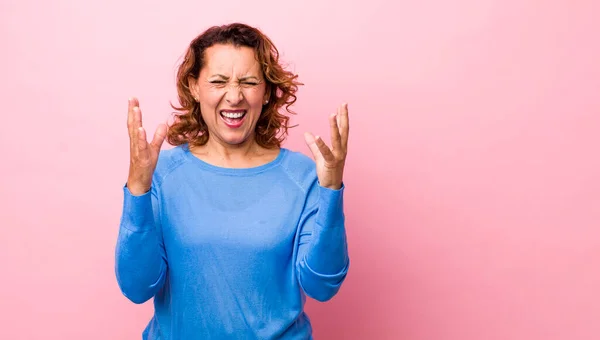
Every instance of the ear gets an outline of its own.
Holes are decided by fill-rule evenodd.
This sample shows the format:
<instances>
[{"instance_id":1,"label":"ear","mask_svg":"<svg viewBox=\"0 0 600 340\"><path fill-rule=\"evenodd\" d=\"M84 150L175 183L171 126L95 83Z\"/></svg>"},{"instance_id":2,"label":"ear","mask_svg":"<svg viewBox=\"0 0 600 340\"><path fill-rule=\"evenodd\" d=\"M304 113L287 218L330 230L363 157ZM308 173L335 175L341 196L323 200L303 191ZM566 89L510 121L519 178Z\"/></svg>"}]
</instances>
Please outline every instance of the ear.
<instances>
[{"instance_id":1,"label":"ear","mask_svg":"<svg viewBox=\"0 0 600 340\"><path fill-rule=\"evenodd\" d=\"M198 83L197 79L196 79L191 76L189 76L188 79L188 86L192 95L197 102L199 97L198 98L199 93L198 88Z\"/></svg>"},{"instance_id":2,"label":"ear","mask_svg":"<svg viewBox=\"0 0 600 340\"><path fill-rule=\"evenodd\" d=\"M271 91L270 86L266 86L264 98L263 96L263 105L267 105L270 100L271 95Z\"/></svg>"}]
</instances>

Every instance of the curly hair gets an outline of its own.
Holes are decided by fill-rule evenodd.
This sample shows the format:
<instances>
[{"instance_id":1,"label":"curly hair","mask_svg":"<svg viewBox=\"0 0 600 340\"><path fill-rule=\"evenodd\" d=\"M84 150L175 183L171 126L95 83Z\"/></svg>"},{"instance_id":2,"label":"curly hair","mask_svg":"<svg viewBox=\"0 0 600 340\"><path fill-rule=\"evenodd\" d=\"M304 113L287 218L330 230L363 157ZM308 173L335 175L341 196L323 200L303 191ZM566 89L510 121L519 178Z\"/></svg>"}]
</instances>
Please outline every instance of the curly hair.
<instances>
[{"instance_id":1,"label":"curly hair","mask_svg":"<svg viewBox=\"0 0 600 340\"><path fill-rule=\"evenodd\" d=\"M191 41L186 53L177 73L177 87L179 106L171 105L176 111L174 121L168 129L167 140L170 144L175 146L187 143L194 146L204 145L208 140L209 132L200 112L200 104L195 101L190 89L189 82L190 78L197 79L202 68L205 64L205 50L216 44L232 44L237 47L242 46L249 47L253 49L260 65L266 82L266 91L269 95L269 101L263 108L255 129L255 140L261 146L267 148L280 147L288 134L289 122L290 117L279 112L280 108L284 107L288 113L295 114L289 107L295 103L298 86L303 84L296 81L299 76L285 70L279 62L279 52L271 40L258 29L241 23L234 23L229 25L215 26L208 29Z\"/></svg>"}]
</instances>

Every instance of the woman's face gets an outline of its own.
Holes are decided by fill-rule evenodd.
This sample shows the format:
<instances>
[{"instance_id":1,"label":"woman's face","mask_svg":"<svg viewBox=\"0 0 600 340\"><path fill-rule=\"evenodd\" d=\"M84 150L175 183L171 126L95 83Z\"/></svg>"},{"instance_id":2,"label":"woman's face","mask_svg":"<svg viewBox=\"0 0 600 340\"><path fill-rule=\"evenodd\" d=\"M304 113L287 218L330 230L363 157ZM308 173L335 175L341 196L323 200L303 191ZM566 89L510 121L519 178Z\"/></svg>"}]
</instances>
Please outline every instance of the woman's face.
<instances>
[{"instance_id":1,"label":"woman's face","mask_svg":"<svg viewBox=\"0 0 600 340\"><path fill-rule=\"evenodd\" d=\"M224 144L237 145L254 139L255 126L261 114L263 106L267 100L266 86L261 68L253 49L246 47L236 47L230 44L219 44L206 49L204 57L205 65L201 70L198 79L190 83L192 92L199 102L202 116L207 125L210 138Z\"/></svg>"}]
</instances>

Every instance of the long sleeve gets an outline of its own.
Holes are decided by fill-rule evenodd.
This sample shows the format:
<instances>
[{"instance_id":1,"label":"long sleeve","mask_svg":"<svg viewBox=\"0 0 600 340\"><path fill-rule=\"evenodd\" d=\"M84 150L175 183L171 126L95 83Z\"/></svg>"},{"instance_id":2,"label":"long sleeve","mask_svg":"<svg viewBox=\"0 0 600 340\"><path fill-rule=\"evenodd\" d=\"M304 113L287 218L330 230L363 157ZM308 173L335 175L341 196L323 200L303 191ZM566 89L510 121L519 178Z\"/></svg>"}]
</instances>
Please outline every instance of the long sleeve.
<instances>
[{"instance_id":1,"label":"long sleeve","mask_svg":"<svg viewBox=\"0 0 600 340\"><path fill-rule=\"evenodd\" d=\"M167 263L160 223L160 213L157 196L154 187L150 192L137 196L132 195L125 185L123 209L115 254L115 269L117 281L122 292L128 299L135 303L144 303L155 295L162 287L165 281L167 269Z\"/></svg>"},{"instance_id":2,"label":"long sleeve","mask_svg":"<svg viewBox=\"0 0 600 340\"><path fill-rule=\"evenodd\" d=\"M319 301L326 301L332 298L339 290L347 274L349 266L349 259L343 207L343 198L344 186L338 190L329 189L316 184L311 187L307 203L301 219L299 243L297 259L297 267L300 284L306 294Z\"/></svg>"}]
</instances>

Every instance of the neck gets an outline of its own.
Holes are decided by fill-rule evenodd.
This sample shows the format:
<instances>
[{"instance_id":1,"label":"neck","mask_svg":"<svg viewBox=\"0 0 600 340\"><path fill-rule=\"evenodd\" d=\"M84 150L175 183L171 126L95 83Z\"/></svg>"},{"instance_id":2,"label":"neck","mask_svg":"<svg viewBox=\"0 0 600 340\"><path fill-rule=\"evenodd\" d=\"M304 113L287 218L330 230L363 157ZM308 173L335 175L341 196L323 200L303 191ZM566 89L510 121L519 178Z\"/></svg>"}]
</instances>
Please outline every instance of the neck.
<instances>
[{"instance_id":1,"label":"neck","mask_svg":"<svg viewBox=\"0 0 600 340\"><path fill-rule=\"evenodd\" d=\"M209 137L209 139L204 147L205 152L213 157L217 157L226 161L234 161L237 159L246 159L258 153L261 148L252 137L240 144L234 145L225 143L214 138Z\"/></svg>"},{"instance_id":2,"label":"neck","mask_svg":"<svg viewBox=\"0 0 600 340\"><path fill-rule=\"evenodd\" d=\"M201 159L209 163L214 165L233 168L248 167L259 165L272 159L274 155L268 152L272 150L267 150L259 146L253 138L249 138L243 143L235 145L228 144L211 136L205 145L191 148L191 152Z\"/></svg>"},{"instance_id":3,"label":"neck","mask_svg":"<svg viewBox=\"0 0 600 340\"><path fill-rule=\"evenodd\" d=\"M248 168L262 165L272 161L278 157L280 148L273 148L269 149L259 146L254 139L251 138L244 142L238 145L231 145L215 138L210 137L206 144L196 147L192 146L190 150L196 157L212 165L229 168Z\"/></svg>"}]
</instances>

